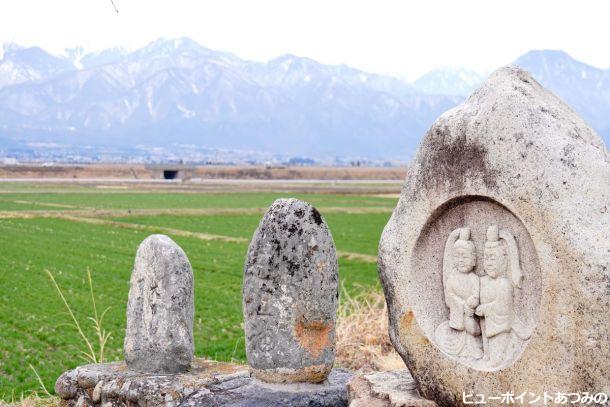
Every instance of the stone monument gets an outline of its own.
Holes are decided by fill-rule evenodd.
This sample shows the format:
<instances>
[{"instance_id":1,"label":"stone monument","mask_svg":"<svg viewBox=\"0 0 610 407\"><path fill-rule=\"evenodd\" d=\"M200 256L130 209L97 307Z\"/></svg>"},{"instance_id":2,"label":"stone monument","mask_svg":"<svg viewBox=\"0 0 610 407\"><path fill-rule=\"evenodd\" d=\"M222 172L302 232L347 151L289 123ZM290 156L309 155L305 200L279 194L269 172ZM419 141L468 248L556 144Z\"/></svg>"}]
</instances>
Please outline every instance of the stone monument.
<instances>
[{"instance_id":1,"label":"stone monument","mask_svg":"<svg viewBox=\"0 0 610 407\"><path fill-rule=\"evenodd\" d=\"M148 373L175 373L187 371L193 358L194 348L193 334L194 300L192 268L185 253L175 242L165 235L151 235L142 242L138 248L131 278L127 309L127 324L124 345L125 359L128 367L133 370Z\"/></svg>"},{"instance_id":2,"label":"stone monument","mask_svg":"<svg viewBox=\"0 0 610 407\"><path fill-rule=\"evenodd\" d=\"M464 103L442 115L427 132L410 167L397 207L383 232L379 250L379 270L390 313L390 338L411 372L422 396L444 406L464 404L467 393L495 397L504 393L609 392L610 346L608 331L610 324L610 158L602 140L565 104L535 81L527 72L515 67L505 67L492 74ZM489 405L501 405L496 398L486 400Z\"/></svg>"},{"instance_id":3,"label":"stone monument","mask_svg":"<svg viewBox=\"0 0 610 407\"><path fill-rule=\"evenodd\" d=\"M300 382L324 382L333 366L335 347L335 325L338 296L338 263L333 239L320 213L312 206L296 199L278 199L271 206L262 219L250 244L244 269L243 304L247 357L253 376L263 381L275 383Z\"/></svg>"}]
</instances>

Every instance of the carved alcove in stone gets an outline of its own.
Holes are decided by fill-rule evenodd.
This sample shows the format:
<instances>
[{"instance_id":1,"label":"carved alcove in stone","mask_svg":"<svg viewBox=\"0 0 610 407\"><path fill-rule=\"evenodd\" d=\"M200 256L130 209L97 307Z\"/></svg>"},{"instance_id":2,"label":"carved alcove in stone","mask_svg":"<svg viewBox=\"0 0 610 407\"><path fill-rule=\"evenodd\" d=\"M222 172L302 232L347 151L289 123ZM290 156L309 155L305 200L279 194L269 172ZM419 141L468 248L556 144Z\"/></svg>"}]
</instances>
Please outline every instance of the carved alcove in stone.
<instances>
[{"instance_id":1,"label":"carved alcove in stone","mask_svg":"<svg viewBox=\"0 0 610 407\"><path fill-rule=\"evenodd\" d=\"M411 260L409 295L413 312L420 326L430 341L449 357L478 370L498 370L509 366L520 357L537 323L541 292L540 266L532 240L522 222L508 209L495 201L485 197L469 196L451 200L435 210L420 233Z\"/></svg>"}]
</instances>

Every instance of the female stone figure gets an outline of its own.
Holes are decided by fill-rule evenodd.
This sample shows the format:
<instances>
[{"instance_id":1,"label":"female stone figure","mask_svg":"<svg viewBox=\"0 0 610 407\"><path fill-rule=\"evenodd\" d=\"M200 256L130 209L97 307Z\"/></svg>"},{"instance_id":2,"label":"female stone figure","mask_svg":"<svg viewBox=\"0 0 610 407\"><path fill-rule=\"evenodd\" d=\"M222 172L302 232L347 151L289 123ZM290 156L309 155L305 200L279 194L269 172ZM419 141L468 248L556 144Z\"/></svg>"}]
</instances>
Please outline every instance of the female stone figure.
<instances>
[{"instance_id":1,"label":"female stone figure","mask_svg":"<svg viewBox=\"0 0 610 407\"><path fill-rule=\"evenodd\" d=\"M481 335L480 326L474 314L476 308L479 304L479 278L473 271L476 264L476 253L474 245L470 238L470 228L460 228L451 232L445 244L443 260L443 282L445 303L449 309L449 320L438 326L435 333L436 340L443 351L451 355L479 359L482 355L480 341L477 337Z\"/></svg>"},{"instance_id":2,"label":"female stone figure","mask_svg":"<svg viewBox=\"0 0 610 407\"><path fill-rule=\"evenodd\" d=\"M487 360L490 367L498 369L509 356L510 350L509 345L514 333L519 339L526 340L531 335L515 314L514 305L514 290L520 288L523 276L519 263L519 257L517 244L511 233L505 230L499 230L495 225L489 227L487 231L487 239L484 250L484 268L486 275L481 278L480 297L481 304L476 308L476 315L484 317L483 326L483 342L486 362Z\"/></svg>"}]
</instances>

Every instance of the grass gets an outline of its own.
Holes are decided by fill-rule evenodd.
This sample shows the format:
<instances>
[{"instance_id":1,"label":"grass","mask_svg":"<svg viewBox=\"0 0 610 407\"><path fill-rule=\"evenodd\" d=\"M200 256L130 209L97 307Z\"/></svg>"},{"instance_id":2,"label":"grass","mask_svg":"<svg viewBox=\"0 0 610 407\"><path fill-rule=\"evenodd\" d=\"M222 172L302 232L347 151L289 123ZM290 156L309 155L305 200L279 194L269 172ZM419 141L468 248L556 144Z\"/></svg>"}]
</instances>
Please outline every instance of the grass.
<instances>
[{"instance_id":1,"label":"grass","mask_svg":"<svg viewBox=\"0 0 610 407\"><path fill-rule=\"evenodd\" d=\"M105 347L111 336L111 332L107 332L103 327L103 320L105 315L111 307L107 307L101 314L98 314L93 287L91 272L87 268L87 278L89 289L91 296L91 303L93 310L93 315L86 318L91 322L97 338L98 346L97 353L94 349L93 341L88 338L84 333L80 323L73 311L57 282L54 276L50 271L45 269L46 274L47 273L72 320L73 324L80 336L87 349L86 351L81 351L81 358L88 363L104 363ZM46 387L35 369L30 365L36 376L44 392L48 394Z\"/></svg>"},{"instance_id":2,"label":"grass","mask_svg":"<svg viewBox=\"0 0 610 407\"><path fill-rule=\"evenodd\" d=\"M58 407L62 406L60 398L49 394L44 393L40 394L37 392L32 392L26 396L22 394L18 396L13 394L10 398L5 399L4 401L0 400L0 406L5 407L5 406L12 407Z\"/></svg>"},{"instance_id":3,"label":"grass","mask_svg":"<svg viewBox=\"0 0 610 407\"><path fill-rule=\"evenodd\" d=\"M350 369L375 370L391 370L404 368L404 363L391 343L388 330L388 311L381 289L377 288L365 290L354 296L348 292L344 291L341 300L338 312L337 331L337 338L336 365Z\"/></svg>"},{"instance_id":4,"label":"grass","mask_svg":"<svg viewBox=\"0 0 610 407\"><path fill-rule=\"evenodd\" d=\"M90 360L100 360L100 342L105 360L122 359L126 304L131 270L137 246L150 232L140 230L54 218L39 217L24 219L4 217L0 222L0 400L21 400L18 396L47 388L51 393L56 379L64 371L83 363L80 352L86 350ZM16 203L11 211L39 209L70 213L71 208L46 207L41 204L58 204L86 208L177 208L177 215L130 216L116 220L154 226L231 236L250 238L260 219L258 215L184 216L179 214L179 208L257 208L267 206L283 193L181 193L137 192L103 193L46 186L40 194L33 189L23 193L0 193L0 211L5 210L12 201L32 201L20 209ZM247 243L200 240L196 237L170 236L185 250L193 266L195 281L195 355L226 361L245 361L241 303L241 282ZM393 199L362 196L321 195L308 194L299 196L318 206L328 222L339 250L375 255L378 239L395 203ZM357 296L377 285L376 267L373 263L340 258L340 279L347 296ZM370 214L324 213L324 208L387 207L387 212ZM90 347L82 338L89 338ZM59 288L65 300L57 293Z\"/></svg>"},{"instance_id":5,"label":"grass","mask_svg":"<svg viewBox=\"0 0 610 407\"><path fill-rule=\"evenodd\" d=\"M45 192L37 194L31 193L5 193L0 196L0 210L4 210L3 205L12 207L12 203L7 201L21 201L36 202L31 209L48 209L39 204L59 204L85 208L112 209L156 209L179 208L266 208L277 198L286 194L270 193L167 193L159 192L134 192L94 190L86 192L53 193ZM386 206L390 211L393 207L393 199L366 196L352 195L306 194L291 194L290 196L300 198L320 208L327 207Z\"/></svg>"},{"instance_id":6,"label":"grass","mask_svg":"<svg viewBox=\"0 0 610 407\"><path fill-rule=\"evenodd\" d=\"M31 210L35 210L46 209L45 207L32 203L20 202L16 199L0 199L0 211L16 211Z\"/></svg>"},{"instance_id":7,"label":"grass","mask_svg":"<svg viewBox=\"0 0 610 407\"><path fill-rule=\"evenodd\" d=\"M376 255L378 243L382 231L389 218L390 213L373 213L361 214L339 213L325 213L322 207L320 210L329 227L338 250L354 252L365 254ZM162 226L191 231L245 238L251 238L261 218L261 215L234 215L212 216L186 216L158 215L156 216L134 216L115 218L115 220L123 222L157 226Z\"/></svg>"}]
</instances>

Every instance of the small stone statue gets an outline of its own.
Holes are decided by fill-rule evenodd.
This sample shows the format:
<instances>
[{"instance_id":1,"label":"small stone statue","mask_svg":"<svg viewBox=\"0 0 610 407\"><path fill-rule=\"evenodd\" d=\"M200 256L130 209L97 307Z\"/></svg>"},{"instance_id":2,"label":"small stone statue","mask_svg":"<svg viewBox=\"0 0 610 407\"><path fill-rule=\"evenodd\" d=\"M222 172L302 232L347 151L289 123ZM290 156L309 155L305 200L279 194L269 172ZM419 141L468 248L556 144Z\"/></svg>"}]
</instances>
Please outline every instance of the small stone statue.
<instances>
[{"instance_id":1,"label":"small stone statue","mask_svg":"<svg viewBox=\"0 0 610 407\"><path fill-rule=\"evenodd\" d=\"M243 307L247 357L253 376L263 381L276 383L301 382L321 382L325 380L332 368L335 348L335 326L338 297L338 263L333 239L320 213L308 203L295 199L278 199L271 206L262 219L251 241L244 269L243 294Z\"/></svg>"},{"instance_id":2,"label":"small stone statue","mask_svg":"<svg viewBox=\"0 0 610 407\"><path fill-rule=\"evenodd\" d=\"M449 320L438 327L435 335L438 343L443 351L455 356L472 358L476 359L482 356L480 341L481 330L479 324L474 315L476 309L479 304L479 277L473 272L476 264L476 254L474 245L470 238L470 228L460 228L451 232L445 244L443 260L443 282L445 302L449 310Z\"/></svg>"},{"instance_id":3,"label":"small stone statue","mask_svg":"<svg viewBox=\"0 0 610 407\"><path fill-rule=\"evenodd\" d=\"M130 369L145 373L176 373L186 371L190 365L194 354L193 335L194 301L192 269L186 254L175 242L165 235L151 235L140 244L131 277L127 311L127 323L124 347L125 360Z\"/></svg>"},{"instance_id":4,"label":"small stone statue","mask_svg":"<svg viewBox=\"0 0 610 407\"><path fill-rule=\"evenodd\" d=\"M510 351L509 346L512 336L511 331L521 340L527 340L531 334L516 315L514 308L514 289L520 289L523 277L519 262L519 257L517 243L511 233L506 230L500 230L494 225L488 227L484 253L484 267L486 275L481 278L481 284L480 295L481 303L476 309L476 315L483 317L483 342L485 357L490 367L495 368L500 367L506 359Z\"/></svg>"}]
</instances>

